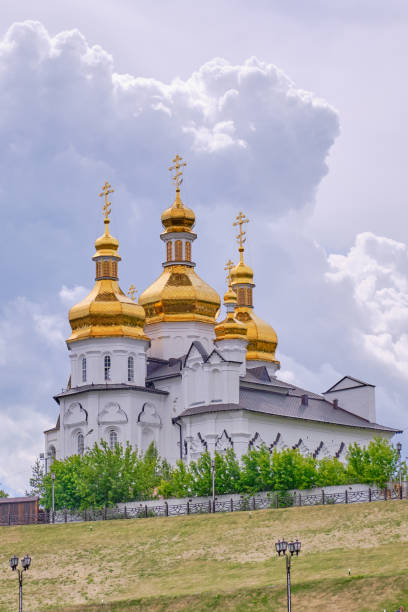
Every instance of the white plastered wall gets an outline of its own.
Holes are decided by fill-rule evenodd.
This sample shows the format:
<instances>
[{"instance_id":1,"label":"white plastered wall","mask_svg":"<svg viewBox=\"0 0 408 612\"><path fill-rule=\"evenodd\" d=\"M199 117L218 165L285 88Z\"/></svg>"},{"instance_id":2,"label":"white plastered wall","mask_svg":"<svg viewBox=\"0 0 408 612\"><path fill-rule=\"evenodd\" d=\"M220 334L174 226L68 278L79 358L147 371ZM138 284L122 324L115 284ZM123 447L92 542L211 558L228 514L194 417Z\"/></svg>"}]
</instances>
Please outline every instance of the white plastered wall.
<instances>
[{"instance_id":1,"label":"white plastered wall","mask_svg":"<svg viewBox=\"0 0 408 612\"><path fill-rule=\"evenodd\" d=\"M167 322L165 321L145 326L145 333L151 340L151 346L148 352L149 356L164 359L166 359L183 356L187 353L193 341L200 341L207 352L211 352L214 346L213 344L215 337L213 324L195 321L185 322Z\"/></svg>"}]
</instances>

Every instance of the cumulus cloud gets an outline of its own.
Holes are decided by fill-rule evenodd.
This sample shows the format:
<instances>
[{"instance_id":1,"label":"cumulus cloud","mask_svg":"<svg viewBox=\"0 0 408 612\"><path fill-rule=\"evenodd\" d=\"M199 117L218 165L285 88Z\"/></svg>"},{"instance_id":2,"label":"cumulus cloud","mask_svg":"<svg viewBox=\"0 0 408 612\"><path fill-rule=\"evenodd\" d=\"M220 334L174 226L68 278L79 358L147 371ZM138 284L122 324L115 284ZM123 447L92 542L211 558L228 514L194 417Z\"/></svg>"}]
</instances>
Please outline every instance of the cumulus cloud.
<instances>
[{"instance_id":1,"label":"cumulus cloud","mask_svg":"<svg viewBox=\"0 0 408 612\"><path fill-rule=\"evenodd\" d=\"M359 328L354 330L356 342L362 345L367 355L378 360L403 378L408 379L408 248L406 244L367 232L358 235L354 245L347 255L331 254L328 259L330 270L326 275L329 282L343 285L346 290L350 289L354 297L355 303L361 315Z\"/></svg>"},{"instance_id":2,"label":"cumulus cloud","mask_svg":"<svg viewBox=\"0 0 408 612\"><path fill-rule=\"evenodd\" d=\"M77 303L87 296L89 292L89 289L77 285L71 288L67 288L64 284L59 292L59 297L63 305L67 307L70 307Z\"/></svg>"}]
</instances>

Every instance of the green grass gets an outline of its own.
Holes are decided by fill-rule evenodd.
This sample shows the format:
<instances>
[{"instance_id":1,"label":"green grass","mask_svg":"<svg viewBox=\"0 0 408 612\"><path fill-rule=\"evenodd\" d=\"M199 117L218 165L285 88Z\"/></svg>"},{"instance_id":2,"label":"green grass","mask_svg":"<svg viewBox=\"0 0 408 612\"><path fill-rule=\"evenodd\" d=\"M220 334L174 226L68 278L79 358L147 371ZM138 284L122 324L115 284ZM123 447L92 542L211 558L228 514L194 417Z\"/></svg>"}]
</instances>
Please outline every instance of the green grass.
<instances>
[{"instance_id":1,"label":"green grass","mask_svg":"<svg viewBox=\"0 0 408 612\"><path fill-rule=\"evenodd\" d=\"M8 567L8 558L15 553L20 556L28 552L32 557L32 567L24 578L25 609L31 612L43 610L147 610L151 611L208 610L285 610L286 582L284 560L275 556L274 543L279 537L298 538L302 541L302 553L292 564L293 610L303 610L393 612L400 605L408 606L408 501L365 504L293 508L240 513L113 521L61 525L0 527L0 611L16 610L18 587L17 578Z\"/></svg>"}]
</instances>

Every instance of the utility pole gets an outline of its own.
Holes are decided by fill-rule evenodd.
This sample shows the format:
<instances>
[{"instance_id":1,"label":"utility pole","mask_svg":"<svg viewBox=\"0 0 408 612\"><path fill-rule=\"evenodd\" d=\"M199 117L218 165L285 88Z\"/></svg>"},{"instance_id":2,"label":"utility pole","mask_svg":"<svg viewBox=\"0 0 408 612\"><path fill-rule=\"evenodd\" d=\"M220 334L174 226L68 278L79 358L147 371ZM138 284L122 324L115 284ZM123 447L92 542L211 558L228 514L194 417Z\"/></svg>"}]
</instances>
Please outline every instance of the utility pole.
<instances>
[{"instance_id":1,"label":"utility pole","mask_svg":"<svg viewBox=\"0 0 408 612\"><path fill-rule=\"evenodd\" d=\"M215 461L213 458L211 461L212 482L212 511L215 512Z\"/></svg>"},{"instance_id":2,"label":"utility pole","mask_svg":"<svg viewBox=\"0 0 408 612\"><path fill-rule=\"evenodd\" d=\"M54 524L55 520L55 473L51 473L52 485L52 521Z\"/></svg>"}]
</instances>

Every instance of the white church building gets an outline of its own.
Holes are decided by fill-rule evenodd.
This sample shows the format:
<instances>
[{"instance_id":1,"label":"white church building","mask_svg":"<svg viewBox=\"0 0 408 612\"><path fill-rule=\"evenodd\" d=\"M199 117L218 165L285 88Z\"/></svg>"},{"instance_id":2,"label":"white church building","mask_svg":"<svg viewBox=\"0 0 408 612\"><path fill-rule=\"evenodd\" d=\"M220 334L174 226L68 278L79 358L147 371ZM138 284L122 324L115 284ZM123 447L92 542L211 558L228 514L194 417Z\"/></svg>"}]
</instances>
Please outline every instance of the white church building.
<instances>
[{"instance_id":1,"label":"white church building","mask_svg":"<svg viewBox=\"0 0 408 612\"><path fill-rule=\"evenodd\" d=\"M270 449L294 448L318 458L337 457L344 460L349 443L367 444L375 436L390 438L399 431L376 423L375 387L347 375L322 394L311 392L279 379L279 362L276 357L277 336L272 326L256 316L253 297L253 271L244 261L245 224L249 220L240 212L237 218L239 262L235 266L228 261L229 286L224 298L226 316L217 322L221 299L216 291L197 275L193 255L195 214L181 202L180 188L183 163L177 155L174 161L176 196L174 203L162 213L164 257L161 274L140 296L137 304L131 290L127 296L118 285L119 243L110 233L110 184L103 187L105 232L95 243L95 285L87 297L70 309L69 318L72 331L67 343L71 365L71 374L67 388L55 396L59 411L56 427L45 431L45 452L61 460L75 453L81 454L104 438L112 448L118 442L145 450L154 442L161 456L173 464L179 459L188 462L207 450L211 453L233 448L238 457L263 443Z\"/></svg>"}]
</instances>

